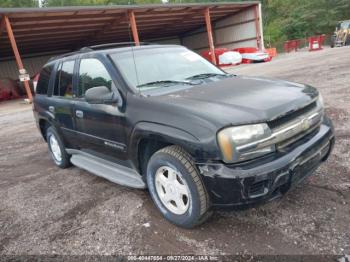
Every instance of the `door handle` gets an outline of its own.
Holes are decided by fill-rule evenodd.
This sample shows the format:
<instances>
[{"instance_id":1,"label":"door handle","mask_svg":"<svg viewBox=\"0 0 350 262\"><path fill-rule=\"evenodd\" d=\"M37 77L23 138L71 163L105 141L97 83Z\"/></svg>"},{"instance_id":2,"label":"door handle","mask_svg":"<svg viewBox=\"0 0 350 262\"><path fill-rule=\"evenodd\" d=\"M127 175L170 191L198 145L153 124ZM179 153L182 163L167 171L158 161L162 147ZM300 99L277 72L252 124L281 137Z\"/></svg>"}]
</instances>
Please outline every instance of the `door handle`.
<instances>
[{"instance_id":1,"label":"door handle","mask_svg":"<svg viewBox=\"0 0 350 262\"><path fill-rule=\"evenodd\" d=\"M53 106L49 106L49 108L48 108L51 113L54 113L55 111L55 107Z\"/></svg>"},{"instance_id":2,"label":"door handle","mask_svg":"<svg viewBox=\"0 0 350 262\"><path fill-rule=\"evenodd\" d=\"M76 113L76 117L81 118L83 118L84 114L83 115L83 111L79 110L76 110L75 115Z\"/></svg>"}]
</instances>

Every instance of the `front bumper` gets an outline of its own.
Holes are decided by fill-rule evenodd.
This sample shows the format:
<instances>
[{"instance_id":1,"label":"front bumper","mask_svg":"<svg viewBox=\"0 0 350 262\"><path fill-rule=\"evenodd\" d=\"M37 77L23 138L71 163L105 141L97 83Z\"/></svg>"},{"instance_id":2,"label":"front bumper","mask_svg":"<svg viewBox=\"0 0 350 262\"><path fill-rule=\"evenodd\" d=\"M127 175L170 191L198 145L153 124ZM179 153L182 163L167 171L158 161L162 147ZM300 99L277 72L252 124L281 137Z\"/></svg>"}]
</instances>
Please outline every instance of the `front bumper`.
<instances>
[{"instance_id":1,"label":"front bumper","mask_svg":"<svg viewBox=\"0 0 350 262\"><path fill-rule=\"evenodd\" d=\"M286 152L281 152L259 159L245 163L233 165L226 165L222 163L196 163L201 173L212 203L213 207L226 208L233 208L238 206L249 205L274 199L280 196L286 192L292 187L314 172L321 163L327 159L334 145L334 132L331 122L327 119L320 127L319 129L300 140L286 150Z\"/></svg>"}]
</instances>

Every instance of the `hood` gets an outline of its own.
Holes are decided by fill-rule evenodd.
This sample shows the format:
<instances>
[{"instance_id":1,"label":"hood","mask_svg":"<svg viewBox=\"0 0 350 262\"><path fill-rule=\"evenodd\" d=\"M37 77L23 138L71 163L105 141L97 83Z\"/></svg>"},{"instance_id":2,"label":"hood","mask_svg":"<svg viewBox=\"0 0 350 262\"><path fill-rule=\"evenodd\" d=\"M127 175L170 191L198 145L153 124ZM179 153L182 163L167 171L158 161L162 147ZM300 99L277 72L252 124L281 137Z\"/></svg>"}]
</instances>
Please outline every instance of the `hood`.
<instances>
[{"instance_id":1,"label":"hood","mask_svg":"<svg viewBox=\"0 0 350 262\"><path fill-rule=\"evenodd\" d=\"M270 121L283 115L301 108L309 104L318 96L318 92L315 88L308 86L291 82L250 77L232 77L220 81L216 81L169 93L153 96L158 102L162 101L167 104L186 109L188 113L194 114L215 122L221 125L235 125L247 123L253 123Z\"/></svg>"}]
</instances>

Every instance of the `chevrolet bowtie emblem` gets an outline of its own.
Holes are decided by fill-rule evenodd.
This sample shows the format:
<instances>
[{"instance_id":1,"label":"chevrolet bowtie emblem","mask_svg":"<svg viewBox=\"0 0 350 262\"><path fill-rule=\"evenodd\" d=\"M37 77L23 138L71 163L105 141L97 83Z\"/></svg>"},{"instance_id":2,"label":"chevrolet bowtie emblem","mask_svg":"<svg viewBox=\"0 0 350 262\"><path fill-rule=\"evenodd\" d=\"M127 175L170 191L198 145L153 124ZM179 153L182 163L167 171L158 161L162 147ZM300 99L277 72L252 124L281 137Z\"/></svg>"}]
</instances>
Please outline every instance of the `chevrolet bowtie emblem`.
<instances>
[{"instance_id":1,"label":"chevrolet bowtie emblem","mask_svg":"<svg viewBox=\"0 0 350 262\"><path fill-rule=\"evenodd\" d=\"M303 119L302 122L302 129L305 130L309 129L310 128L310 124L309 119Z\"/></svg>"}]
</instances>

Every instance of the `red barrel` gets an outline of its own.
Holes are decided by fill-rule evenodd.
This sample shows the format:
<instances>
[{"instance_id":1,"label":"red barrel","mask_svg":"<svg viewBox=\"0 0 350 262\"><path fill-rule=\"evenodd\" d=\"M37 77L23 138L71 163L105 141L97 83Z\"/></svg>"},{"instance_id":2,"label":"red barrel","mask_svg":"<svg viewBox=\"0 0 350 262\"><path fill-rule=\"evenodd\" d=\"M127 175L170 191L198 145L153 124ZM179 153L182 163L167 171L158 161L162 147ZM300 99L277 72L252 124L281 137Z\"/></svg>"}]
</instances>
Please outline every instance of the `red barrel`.
<instances>
[{"instance_id":1,"label":"red barrel","mask_svg":"<svg viewBox=\"0 0 350 262\"><path fill-rule=\"evenodd\" d=\"M300 42L302 42L298 39L294 40L291 40L285 41L284 45L284 49L286 53L288 53L294 50L295 51L297 51L298 50L300 46Z\"/></svg>"},{"instance_id":2,"label":"red barrel","mask_svg":"<svg viewBox=\"0 0 350 262\"><path fill-rule=\"evenodd\" d=\"M215 54L216 62L219 63L219 56L228 51L230 50L226 48L215 48ZM204 58L211 62L211 54L210 50L204 50L206 51L202 51L201 54Z\"/></svg>"},{"instance_id":3,"label":"red barrel","mask_svg":"<svg viewBox=\"0 0 350 262\"><path fill-rule=\"evenodd\" d=\"M315 51L324 49L322 47L322 46L324 42L325 38L325 35L321 35L319 36L315 36L309 37L309 51Z\"/></svg>"}]
</instances>

